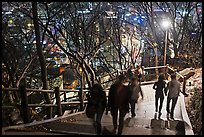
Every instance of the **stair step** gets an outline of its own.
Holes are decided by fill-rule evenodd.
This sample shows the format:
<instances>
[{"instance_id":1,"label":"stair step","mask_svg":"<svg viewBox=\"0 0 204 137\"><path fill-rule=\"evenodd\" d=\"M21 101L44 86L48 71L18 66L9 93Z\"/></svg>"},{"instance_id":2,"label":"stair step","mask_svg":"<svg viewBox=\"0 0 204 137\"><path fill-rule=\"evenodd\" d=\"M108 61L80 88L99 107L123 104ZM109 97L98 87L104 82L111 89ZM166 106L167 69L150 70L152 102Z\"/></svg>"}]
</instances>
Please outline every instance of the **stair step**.
<instances>
[{"instance_id":1,"label":"stair step","mask_svg":"<svg viewBox=\"0 0 204 137\"><path fill-rule=\"evenodd\" d=\"M127 124L126 123L126 127L139 127L152 128L167 129L177 131L185 131L184 121L179 120L175 120L159 119L151 119L139 118L135 117L137 118L132 118L128 117L130 118L126 118L126 120L125 120Z\"/></svg>"}]
</instances>

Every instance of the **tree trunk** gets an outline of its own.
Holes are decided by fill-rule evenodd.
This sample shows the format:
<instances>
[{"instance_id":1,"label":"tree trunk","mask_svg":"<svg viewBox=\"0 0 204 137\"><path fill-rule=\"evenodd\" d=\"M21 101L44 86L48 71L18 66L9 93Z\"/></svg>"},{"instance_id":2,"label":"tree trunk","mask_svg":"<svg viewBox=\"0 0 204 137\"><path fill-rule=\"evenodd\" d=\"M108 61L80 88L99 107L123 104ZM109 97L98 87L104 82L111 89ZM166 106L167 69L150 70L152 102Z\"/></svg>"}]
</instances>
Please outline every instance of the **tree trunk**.
<instances>
[{"instance_id":1,"label":"tree trunk","mask_svg":"<svg viewBox=\"0 0 204 137\"><path fill-rule=\"evenodd\" d=\"M47 72L45 58L43 54L41 45L40 40L40 33L38 20L37 7L37 2L32 2L33 19L35 31L36 39L36 44L37 52L39 56L39 58L41 69L41 76L43 84L43 89L48 89L48 83ZM47 93L43 93L45 98L45 100L47 104L51 104L51 100L49 94ZM49 108L47 108L47 118L52 118L52 111L51 107Z\"/></svg>"},{"instance_id":2,"label":"tree trunk","mask_svg":"<svg viewBox=\"0 0 204 137\"><path fill-rule=\"evenodd\" d=\"M157 51L157 47L154 47L155 57L155 67L159 66L158 65L158 58ZM158 79L159 71L158 73L158 68L155 68L156 78L157 79Z\"/></svg>"}]
</instances>

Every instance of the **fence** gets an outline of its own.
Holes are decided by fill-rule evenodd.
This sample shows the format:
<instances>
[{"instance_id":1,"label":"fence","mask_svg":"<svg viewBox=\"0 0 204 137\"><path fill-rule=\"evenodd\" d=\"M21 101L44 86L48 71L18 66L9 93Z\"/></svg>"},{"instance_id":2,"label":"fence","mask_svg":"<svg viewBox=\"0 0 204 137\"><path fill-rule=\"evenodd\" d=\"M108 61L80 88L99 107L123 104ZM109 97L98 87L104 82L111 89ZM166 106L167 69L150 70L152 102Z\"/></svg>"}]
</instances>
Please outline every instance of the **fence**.
<instances>
[{"instance_id":1,"label":"fence","mask_svg":"<svg viewBox=\"0 0 204 137\"><path fill-rule=\"evenodd\" d=\"M181 78L180 82L183 82L182 89L182 91L185 95L186 80L186 76L184 76L177 72L177 70L172 68L167 64L166 66L149 67L143 68L145 67L142 67L143 71L142 80L141 84L145 85L146 84L150 84L155 82L155 80L157 80L159 75L161 74L165 74L164 75L167 80L169 80L169 76L173 73L176 73L177 77L180 77ZM104 88L110 87L110 86L112 83L116 78L119 74L127 74L127 70L118 70L109 74L107 74L103 76L99 77L99 79ZM135 69L131 70L134 71L135 71ZM178 79L180 78L176 78Z\"/></svg>"},{"instance_id":2,"label":"fence","mask_svg":"<svg viewBox=\"0 0 204 137\"><path fill-rule=\"evenodd\" d=\"M55 87L55 89L53 90L34 89L30 89L25 87L24 85L20 85L19 88L3 88L2 91L7 92L9 91L18 92L21 94L21 102L20 107L22 110L22 115L21 113L24 123L29 123L29 108L32 107L57 107L57 112L58 116L62 116L63 115L62 110L62 105L78 105L80 106L80 110L83 110L84 108L84 104L88 103L87 102L87 99L86 101L84 92L89 92L89 90L64 90L66 89L60 90L59 87ZM47 92L45 93L55 94L56 103L54 104L28 104L28 95L27 97L28 92ZM79 100L77 101L62 102L60 91L64 93L64 101L66 101L67 100L66 93L75 92L75 93L78 92L78 96ZM18 105L14 106L14 105L12 106L2 106L2 109L15 108L20 106ZM71 97L73 98L77 97L75 96ZM69 99L71 99L70 97ZM52 115L51 113L50 115Z\"/></svg>"},{"instance_id":3,"label":"fence","mask_svg":"<svg viewBox=\"0 0 204 137\"><path fill-rule=\"evenodd\" d=\"M167 64L166 66L149 67L144 68L143 66L143 71L144 73L142 77L142 81L151 81L152 79L152 83L153 82L158 79L158 75L162 74L164 75L166 80L170 80L169 76L173 73L175 73L176 74L178 78L177 78L178 80L180 76L181 79L180 82L183 82L182 87L182 93L187 94L185 93L186 89L186 76L181 75L178 71L177 73L177 70L172 68ZM153 72L158 72L156 73Z\"/></svg>"},{"instance_id":4,"label":"fence","mask_svg":"<svg viewBox=\"0 0 204 137\"><path fill-rule=\"evenodd\" d=\"M57 111L58 115L59 116L63 115L62 109L62 105L78 105L80 106L80 110L83 110L84 109L84 105L88 102L87 101L84 96L85 94L85 92L89 92L90 91L85 89L75 90L70 90L66 89L60 90L59 87L57 87L53 90L33 89L26 88L24 85L20 85L19 88L3 88L2 91L7 92L9 91L18 92L21 94L21 104L20 106L23 112L22 116L24 123L28 123L29 121L29 110L28 112L29 107L57 107ZM182 92L185 93L186 79L186 78L187 77L183 76L167 65L167 66L148 67L143 69L144 73L141 84L145 84L146 81L154 82L158 75L154 73L154 69L157 69L158 74L162 74L161 73L165 75L167 79L170 74L175 73L180 77L182 78L183 85L183 89ZM56 103L54 104L28 104L28 101L27 92L44 92L48 93L55 94ZM103 86L104 89L107 89L107 87L111 87L110 86L117 76L121 73L125 74L128 71L126 70L118 71L117 69L117 71L99 78L100 81ZM79 100L77 101L68 101L67 103L66 93L70 93L71 92L77 92ZM19 107L19 106L2 106L2 109L12 108ZM64 102L62 102L60 92L63 92L64 94ZM73 96L73 98L75 97L77 96ZM149 74L148 72L149 70Z\"/></svg>"}]
</instances>

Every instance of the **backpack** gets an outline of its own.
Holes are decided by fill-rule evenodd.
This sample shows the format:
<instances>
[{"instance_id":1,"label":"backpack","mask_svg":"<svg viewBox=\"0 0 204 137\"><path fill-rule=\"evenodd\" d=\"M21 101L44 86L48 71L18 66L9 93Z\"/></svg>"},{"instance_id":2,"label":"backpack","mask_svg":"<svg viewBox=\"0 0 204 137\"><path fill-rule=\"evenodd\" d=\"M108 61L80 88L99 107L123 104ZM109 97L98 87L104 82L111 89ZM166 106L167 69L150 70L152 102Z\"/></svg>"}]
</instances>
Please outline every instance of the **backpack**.
<instances>
[{"instance_id":1,"label":"backpack","mask_svg":"<svg viewBox=\"0 0 204 137\"><path fill-rule=\"evenodd\" d=\"M104 109L98 106L101 106L98 104L102 103L101 104L105 109L106 105L106 95L101 86L97 84L96 84L92 87L90 95L87 96L88 100L88 103L86 109L86 114L88 118L93 118L95 113L96 113L98 107L99 110L100 109Z\"/></svg>"},{"instance_id":2,"label":"backpack","mask_svg":"<svg viewBox=\"0 0 204 137\"><path fill-rule=\"evenodd\" d=\"M88 101L87 106L85 111L88 118L93 118L95 113L96 113L96 105L97 101L95 96L92 94L91 95L89 94L87 95L87 99Z\"/></svg>"}]
</instances>

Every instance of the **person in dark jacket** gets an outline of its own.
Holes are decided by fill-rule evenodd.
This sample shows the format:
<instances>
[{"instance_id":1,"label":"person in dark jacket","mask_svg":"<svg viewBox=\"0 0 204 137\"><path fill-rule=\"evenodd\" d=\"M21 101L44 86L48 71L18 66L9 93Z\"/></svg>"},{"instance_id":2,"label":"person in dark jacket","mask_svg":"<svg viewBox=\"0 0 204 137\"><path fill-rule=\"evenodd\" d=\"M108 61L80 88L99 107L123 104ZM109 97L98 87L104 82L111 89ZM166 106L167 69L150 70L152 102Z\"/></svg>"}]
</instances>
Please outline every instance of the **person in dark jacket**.
<instances>
[{"instance_id":1,"label":"person in dark jacket","mask_svg":"<svg viewBox=\"0 0 204 137\"><path fill-rule=\"evenodd\" d=\"M122 132L124 124L124 119L125 115L129 112L129 103L128 105L129 98L127 86L124 85L125 80L125 76L123 75L119 75L119 76L115 83L111 85L108 96L108 110L110 110L112 117L114 129L113 133L114 131L115 135L116 133L117 128L118 130L117 134L120 135L122 134ZM119 112L119 126L118 123L118 110Z\"/></svg>"},{"instance_id":2,"label":"person in dark jacket","mask_svg":"<svg viewBox=\"0 0 204 137\"><path fill-rule=\"evenodd\" d=\"M129 88L130 96L129 100L131 108L131 112L132 118L136 116L135 110L135 106L138 101L138 100L141 94L142 100L143 98L143 93L137 77L133 77L129 86L128 86Z\"/></svg>"},{"instance_id":3,"label":"person in dark jacket","mask_svg":"<svg viewBox=\"0 0 204 137\"><path fill-rule=\"evenodd\" d=\"M137 64L135 72L135 75L138 79L140 85L142 80L143 74L143 69L145 68L143 68L138 65Z\"/></svg>"},{"instance_id":4,"label":"person in dark jacket","mask_svg":"<svg viewBox=\"0 0 204 137\"><path fill-rule=\"evenodd\" d=\"M97 83L95 83L92 87L90 91L91 97L89 98L89 102L90 100L93 105L94 105L96 110L95 111L94 117L93 118L94 122L94 126L96 130L97 135L101 135L102 133L102 131L101 120L107 104L106 94L101 85Z\"/></svg>"},{"instance_id":5,"label":"person in dark jacket","mask_svg":"<svg viewBox=\"0 0 204 137\"><path fill-rule=\"evenodd\" d=\"M133 76L134 76L133 72L133 68L132 64L128 70L127 69L127 74L129 82L130 82Z\"/></svg>"},{"instance_id":6,"label":"person in dark jacket","mask_svg":"<svg viewBox=\"0 0 204 137\"><path fill-rule=\"evenodd\" d=\"M162 114L161 112L163 104L164 98L164 91L166 87L166 82L164 80L164 75L159 75L158 81L155 82L153 86L153 90L154 89L156 90L155 95L155 108L156 114L159 113L158 118L160 119ZM158 113L158 103L160 100L159 111Z\"/></svg>"}]
</instances>

